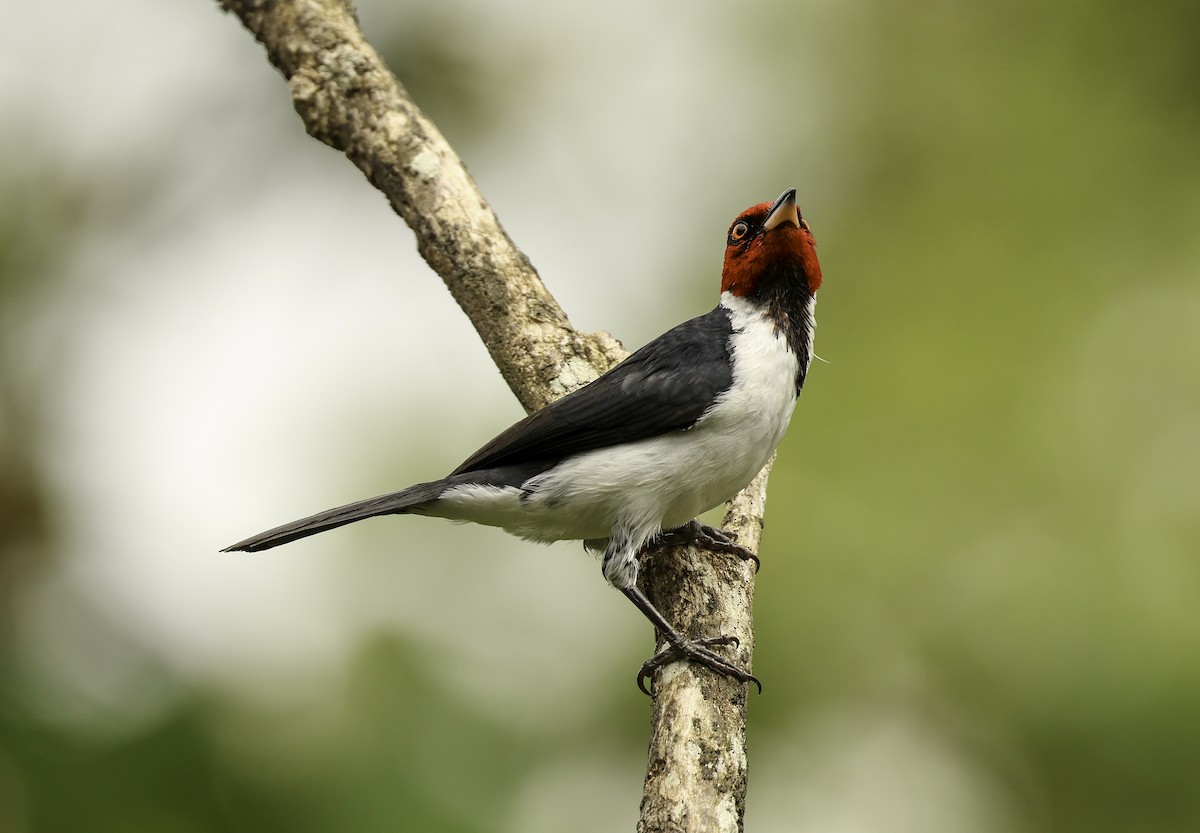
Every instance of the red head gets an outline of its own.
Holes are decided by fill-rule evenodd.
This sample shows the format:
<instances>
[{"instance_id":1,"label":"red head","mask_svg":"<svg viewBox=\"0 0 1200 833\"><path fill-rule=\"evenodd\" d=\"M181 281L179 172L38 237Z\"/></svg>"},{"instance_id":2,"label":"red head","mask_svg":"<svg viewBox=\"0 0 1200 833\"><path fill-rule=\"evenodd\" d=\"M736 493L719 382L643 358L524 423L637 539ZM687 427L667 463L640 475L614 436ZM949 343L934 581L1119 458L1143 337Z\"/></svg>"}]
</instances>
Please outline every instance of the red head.
<instances>
[{"instance_id":1,"label":"red head","mask_svg":"<svg viewBox=\"0 0 1200 833\"><path fill-rule=\"evenodd\" d=\"M790 273L804 282L808 294L814 294L821 285L821 272L815 251L815 242L808 225L798 212L794 188L786 190L774 203L762 203L746 210L739 215L729 229L720 290L739 296L752 296L769 275Z\"/></svg>"}]
</instances>

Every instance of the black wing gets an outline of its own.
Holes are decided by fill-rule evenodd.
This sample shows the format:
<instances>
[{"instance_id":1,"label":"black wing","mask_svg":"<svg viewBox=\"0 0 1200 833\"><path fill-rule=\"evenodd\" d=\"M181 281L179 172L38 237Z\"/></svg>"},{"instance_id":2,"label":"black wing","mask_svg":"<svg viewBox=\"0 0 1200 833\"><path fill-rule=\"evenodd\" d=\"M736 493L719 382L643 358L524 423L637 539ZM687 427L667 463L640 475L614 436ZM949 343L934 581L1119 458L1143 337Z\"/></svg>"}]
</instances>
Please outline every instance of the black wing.
<instances>
[{"instance_id":1,"label":"black wing","mask_svg":"<svg viewBox=\"0 0 1200 833\"><path fill-rule=\"evenodd\" d=\"M719 306L712 311L685 322L652 341L598 379L516 423L470 457L455 470L452 475L500 466L538 462L553 463L569 455L642 439L692 427L719 394L732 385L729 338L733 330L726 310Z\"/></svg>"}]
</instances>

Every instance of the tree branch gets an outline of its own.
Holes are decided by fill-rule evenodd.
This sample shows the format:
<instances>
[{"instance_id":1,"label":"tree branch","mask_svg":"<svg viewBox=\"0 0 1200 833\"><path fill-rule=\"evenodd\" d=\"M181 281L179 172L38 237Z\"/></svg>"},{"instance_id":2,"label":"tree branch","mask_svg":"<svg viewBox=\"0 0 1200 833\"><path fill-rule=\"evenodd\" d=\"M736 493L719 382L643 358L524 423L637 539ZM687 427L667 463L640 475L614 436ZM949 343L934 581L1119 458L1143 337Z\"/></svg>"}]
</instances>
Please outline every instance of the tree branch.
<instances>
[{"instance_id":1,"label":"tree branch","mask_svg":"<svg viewBox=\"0 0 1200 833\"><path fill-rule=\"evenodd\" d=\"M657 674L648 763L637 833L731 833L742 830L748 779L746 747L747 693L750 687L688 663L674 663ZM674 549L645 560L640 580L649 598L667 618L695 638L724 633L738 638L736 661L749 670L753 649L752 604L755 576L752 565L731 556L685 549ZM753 553L759 550L767 483L774 456L754 480L727 505L722 528Z\"/></svg>"},{"instance_id":2,"label":"tree branch","mask_svg":"<svg viewBox=\"0 0 1200 833\"><path fill-rule=\"evenodd\" d=\"M618 342L605 333L582 334L574 329L524 254L515 247L456 154L430 120L417 107L361 33L351 5L336 0L221 0L222 7L235 14L265 47L269 59L287 79L295 106L309 134L345 154L383 194L415 233L420 253L440 276L474 325L505 379L527 410L534 410L593 379L625 356Z\"/></svg>"},{"instance_id":3,"label":"tree branch","mask_svg":"<svg viewBox=\"0 0 1200 833\"><path fill-rule=\"evenodd\" d=\"M218 0L224 9L236 15L264 46L270 61L288 81L295 107L310 135L344 153L382 193L416 235L419 252L445 283L478 332L503 377L527 410L534 410L594 379L626 355L618 342L606 333L583 334L575 330L524 254L515 247L452 148L411 99L361 33L351 4L342 0ZM681 662L661 670L656 681L649 763L638 831L741 831L746 785L745 726L746 687ZM753 570L730 556L680 549L660 553L643 566L643 584L648 596L670 620L692 635L731 634L739 638L738 661L749 667L752 647L751 603ZM725 529L751 551L757 549L768 468L730 504Z\"/></svg>"}]
</instances>

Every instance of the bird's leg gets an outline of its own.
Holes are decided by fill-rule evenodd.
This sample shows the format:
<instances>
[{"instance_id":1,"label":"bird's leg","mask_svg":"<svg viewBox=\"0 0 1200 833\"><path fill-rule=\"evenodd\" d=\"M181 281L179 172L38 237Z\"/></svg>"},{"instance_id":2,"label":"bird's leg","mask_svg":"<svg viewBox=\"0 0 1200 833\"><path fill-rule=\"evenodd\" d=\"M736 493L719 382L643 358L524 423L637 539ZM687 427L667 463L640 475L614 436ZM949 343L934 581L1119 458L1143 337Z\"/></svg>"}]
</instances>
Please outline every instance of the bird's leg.
<instances>
[{"instance_id":1,"label":"bird's leg","mask_svg":"<svg viewBox=\"0 0 1200 833\"><path fill-rule=\"evenodd\" d=\"M703 666L719 674L734 678L741 682L754 682L761 694L761 682L753 675L734 664L711 649L711 645L738 645L737 637L730 636L720 636L694 640L687 638L672 626L650 601L636 586L625 588L621 591L629 598L663 636L668 645L642 664L637 677L637 685L647 696L651 695L645 684L659 668L674 661L685 658Z\"/></svg>"},{"instance_id":2,"label":"bird's leg","mask_svg":"<svg viewBox=\"0 0 1200 833\"><path fill-rule=\"evenodd\" d=\"M754 563L755 574L759 570L761 563L756 554L732 540L723 530L704 524L694 519L679 527L663 531L650 543L650 548L694 544L710 551L725 553Z\"/></svg>"}]
</instances>

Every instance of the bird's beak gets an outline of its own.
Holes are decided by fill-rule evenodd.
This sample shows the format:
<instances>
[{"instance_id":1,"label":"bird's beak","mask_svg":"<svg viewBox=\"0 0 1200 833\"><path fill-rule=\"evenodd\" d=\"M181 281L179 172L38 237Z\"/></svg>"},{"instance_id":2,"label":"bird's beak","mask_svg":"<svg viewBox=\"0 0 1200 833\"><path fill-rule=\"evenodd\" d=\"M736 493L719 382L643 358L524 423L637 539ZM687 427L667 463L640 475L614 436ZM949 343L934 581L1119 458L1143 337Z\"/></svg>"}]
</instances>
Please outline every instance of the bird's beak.
<instances>
[{"instance_id":1,"label":"bird's beak","mask_svg":"<svg viewBox=\"0 0 1200 833\"><path fill-rule=\"evenodd\" d=\"M774 202L762 227L764 231L770 231L784 223L789 223L798 228L800 227L800 218L796 203L796 188L789 188Z\"/></svg>"}]
</instances>

